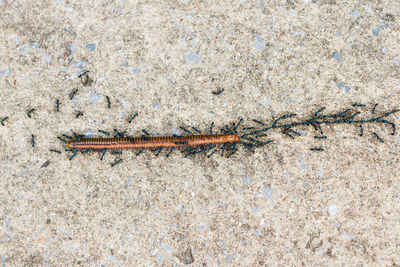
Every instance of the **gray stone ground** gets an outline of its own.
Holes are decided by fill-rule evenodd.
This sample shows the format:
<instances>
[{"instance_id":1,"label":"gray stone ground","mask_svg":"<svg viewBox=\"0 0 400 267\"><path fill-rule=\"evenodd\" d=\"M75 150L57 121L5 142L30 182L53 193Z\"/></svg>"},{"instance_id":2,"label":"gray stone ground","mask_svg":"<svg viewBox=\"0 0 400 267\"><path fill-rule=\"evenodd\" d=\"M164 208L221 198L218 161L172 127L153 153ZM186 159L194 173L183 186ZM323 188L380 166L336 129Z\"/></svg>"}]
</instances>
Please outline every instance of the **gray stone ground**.
<instances>
[{"instance_id":1,"label":"gray stone ground","mask_svg":"<svg viewBox=\"0 0 400 267\"><path fill-rule=\"evenodd\" d=\"M328 139L320 141L326 151L314 152L308 150L316 144L312 127L299 129L307 134L292 140L278 132L271 133L274 143L251 154L241 151L231 158L197 156L186 160L178 151L168 158L148 152L138 157L132 152L124 153L122 163L111 169L110 165L117 157L108 154L101 162L98 153L80 154L70 161L62 143L55 137L63 133L77 132L97 135L97 130L127 129L130 134L139 135L143 127L153 134L168 135L183 125L206 129L213 120L217 128L242 118L248 121L254 118L270 121L287 112L296 112L300 118L309 116L321 106L327 106L327 112L342 111L353 103L367 103L362 116L369 116L372 105L378 103L378 113L399 107L400 5L395 1L262 1L62 1L5 1L0 2L0 117L10 116L4 126L0 126L0 261L7 266L29 265L180 266L193 262L193 266L239 265L244 266L356 265L385 266L400 264L400 228L399 135L391 136L389 127L366 126L364 136L360 137L356 126L325 127ZM90 69L91 85L83 86L78 76L85 69ZM136 111L140 114L131 125L127 123L128 116ZM75 98L70 101L69 94L75 88L80 89ZM371 134L374 130L385 140L382 144ZM61 101L60 112L53 111L56 99ZM30 119L25 114L31 107L36 109ZM36 146L31 148L31 134L36 136ZM211 93L221 88L226 90L218 96ZM48 149L63 149L61 156ZM111 100L111 108L107 109L106 94ZM83 116L75 118L77 111L83 111ZM392 117L399 124L399 114ZM50 165L41 167L48 159Z\"/></svg>"}]
</instances>

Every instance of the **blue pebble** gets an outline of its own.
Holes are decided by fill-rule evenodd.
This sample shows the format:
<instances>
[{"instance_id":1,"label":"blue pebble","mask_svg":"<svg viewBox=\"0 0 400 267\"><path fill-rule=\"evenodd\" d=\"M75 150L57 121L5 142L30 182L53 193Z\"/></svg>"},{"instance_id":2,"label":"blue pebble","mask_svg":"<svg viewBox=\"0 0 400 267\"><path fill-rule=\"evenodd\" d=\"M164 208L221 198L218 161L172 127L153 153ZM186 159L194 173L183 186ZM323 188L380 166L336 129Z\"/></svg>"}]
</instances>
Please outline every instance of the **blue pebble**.
<instances>
[{"instance_id":1,"label":"blue pebble","mask_svg":"<svg viewBox=\"0 0 400 267\"><path fill-rule=\"evenodd\" d=\"M93 44L90 44L86 45L86 48L91 51L94 51L96 47L96 45L92 43Z\"/></svg>"},{"instance_id":2,"label":"blue pebble","mask_svg":"<svg viewBox=\"0 0 400 267\"><path fill-rule=\"evenodd\" d=\"M339 62L343 62L343 58L341 54L338 52L334 52L333 57L335 59Z\"/></svg>"},{"instance_id":3,"label":"blue pebble","mask_svg":"<svg viewBox=\"0 0 400 267\"><path fill-rule=\"evenodd\" d=\"M293 36L299 36L307 34L304 32L306 31L301 30L299 31L293 31Z\"/></svg>"},{"instance_id":4,"label":"blue pebble","mask_svg":"<svg viewBox=\"0 0 400 267\"><path fill-rule=\"evenodd\" d=\"M46 61L49 65L51 63L51 59L52 59L50 55L46 55L45 58Z\"/></svg>"},{"instance_id":5,"label":"blue pebble","mask_svg":"<svg viewBox=\"0 0 400 267\"><path fill-rule=\"evenodd\" d=\"M253 180L249 177L245 177L243 180L243 184L246 185L247 185Z\"/></svg>"},{"instance_id":6,"label":"blue pebble","mask_svg":"<svg viewBox=\"0 0 400 267\"><path fill-rule=\"evenodd\" d=\"M126 185L130 185L132 182L134 178L134 174L132 174L128 179L126 182Z\"/></svg>"},{"instance_id":7,"label":"blue pebble","mask_svg":"<svg viewBox=\"0 0 400 267\"><path fill-rule=\"evenodd\" d=\"M302 169L305 170L309 170L309 168L305 161L306 160L302 157L301 159L300 157L300 164Z\"/></svg>"},{"instance_id":8,"label":"blue pebble","mask_svg":"<svg viewBox=\"0 0 400 267\"><path fill-rule=\"evenodd\" d=\"M171 132L172 132L173 135L175 135L179 136L183 134L183 132L182 131L175 128L173 128Z\"/></svg>"},{"instance_id":9,"label":"blue pebble","mask_svg":"<svg viewBox=\"0 0 400 267\"><path fill-rule=\"evenodd\" d=\"M254 213L252 214L257 214L261 212L261 209L257 207L253 207L252 212Z\"/></svg>"},{"instance_id":10,"label":"blue pebble","mask_svg":"<svg viewBox=\"0 0 400 267\"><path fill-rule=\"evenodd\" d=\"M236 255L236 253L234 253L232 254L225 259L225 262L228 263L234 259Z\"/></svg>"},{"instance_id":11,"label":"blue pebble","mask_svg":"<svg viewBox=\"0 0 400 267\"><path fill-rule=\"evenodd\" d=\"M76 53L77 51L74 45L75 44L71 44L69 48L72 53Z\"/></svg>"},{"instance_id":12,"label":"blue pebble","mask_svg":"<svg viewBox=\"0 0 400 267\"><path fill-rule=\"evenodd\" d=\"M195 52L191 51L187 54L186 54L184 58L186 62L200 62L201 60L200 58Z\"/></svg>"},{"instance_id":13,"label":"blue pebble","mask_svg":"<svg viewBox=\"0 0 400 267\"><path fill-rule=\"evenodd\" d=\"M257 35L256 36L257 42L255 43L254 48L257 50L264 50L266 45L265 46L265 41L261 36Z\"/></svg>"},{"instance_id":14,"label":"blue pebble","mask_svg":"<svg viewBox=\"0 0 400 267\"><path fill-rule=\"evenodd\" d=\"M95 135L94 134L93 130L89 129L85 135L85 138L91 138Z\"/></svg>"},{"instance_id":15,"label":"blue pebble","mask_svg":"<svg viewBox=\"0 0 400 267\"><path fill-rule=\"evenodd\" d=\"M260 51L264 50L266 45L265 44L264 42L257 41L254 45L254 47L255 49Z\"/></svg>"},{"instance_id":16,"label":"blue pebble","mask_svg":"<svg viewBox=\"0 0 400 267\"><path fill-rule=\"evenodd\" d=\"M341 88L344 87L345 83L344 85L344 82L340 82L337 84L337 88Z\"/></svg>"},{"instance_id":17,"label":"blue pebble","mask_svg":"<svg viewBox=\"0 0 400 267\"><path fill-rule=\"evenodd\" d=\"M358 18L360 16L360 12L359 11L355 11L349 14L349 16L353 18Z\"/></svg>"},{"instance_id":18,"label":"blue pebble","mask_svg":"<svg viewBox=\"0 0 400 267\"><path fill-rule=\"evenodd\" d=\"M97 94L93 92L89 91L90 95L90 102L93 103L97 103L100 98L100 95Z\"/></svg>"},{"instance_id":19,"label":"blue pebble","mask_svg":"<svg viewBox=\"0 0 400 267\"><path fill-rule=\"evenodd\" d=\"M348 93L350 89L349 85L348 87L344 82L340 82L337 84L337 88L340 88L338 89L343 88L344 88L346 93Z\"/></svg>"},{"instance_id":20,"label":"blue pebble","mask_svg":"<svg viewBox=\"0 0 400 267\"><path fill-rule=\"evenodd\" d=\"M87 66L86 62L82 61L80 61L78 62L73 65L75 69L76 68L82 69L85 68Z\"/></svg>"},{"instance_id":21,"label":"blue pebble","mask_svg":"<svg viewBox=\"0 0 400 267\"><path fill-rule=\"evenodd\" d=\"M337 207L333 205L331 206L330 206L328 211L330 216L334 216L340 209Z\"/></svg>"},{"instance_id":22,"label":"blue pebble","mask_svg":"<svg viewBox=\"0 0 400 267\"><path fill-rule=\"evenodd\" d=\"M264 199L268 199L272 198L273 194L273 189L268 187L264 187L263 190L263 195Z\"/></svg>"},{"instance_id":23,"label":"blue pebble","mask_svg":"<svg viewBox=\"0 0 400 267\"><path fill-rule=\"evenodd\" d=\"M381 26L378 26L373 29L372 28L372 32L374 36L378 36L383 27L384 26L379 25Z\"/></svg>"}]
</instances>

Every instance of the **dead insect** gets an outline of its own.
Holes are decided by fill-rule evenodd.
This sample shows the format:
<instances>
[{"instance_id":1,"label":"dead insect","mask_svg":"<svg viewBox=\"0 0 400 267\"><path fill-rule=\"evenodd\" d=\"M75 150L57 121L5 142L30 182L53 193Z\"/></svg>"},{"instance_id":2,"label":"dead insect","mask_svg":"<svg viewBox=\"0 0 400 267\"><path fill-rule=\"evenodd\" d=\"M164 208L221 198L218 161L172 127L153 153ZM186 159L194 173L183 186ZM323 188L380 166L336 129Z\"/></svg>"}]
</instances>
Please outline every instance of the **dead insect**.
<instances>
[{"instance_id":1,"label":"dead insect","mask_svg":"<svg viewBox=\"0 0 400 267\"><path fill-rule=\"evenodd\" d=\"M134 118L138 116L138 113L133 114L128 120L129 125L133 120Z\"/></svg>"},{"instance_id":2,"label":"dead insect","mask_svg":"<svg viewBox=\"0 0 400 267\"><path fill-rule=\"evenodd\" d=\"M56 101L56 107L55 108L56 112L59 112L60 101L58 98Z\"/></svg>"},{"instance_id":3,"label":"dead insect","mask_svg":"<svg viewBox=\"0 0 400 267\"><path fill-rule=\"evenodd\" d=\"M72 98L73 100L78 91L78 89L74 89L70 94L69 98L72 100Z\"/></svg>"},{"instance_id":4,"label":"dead insect","mask_svg":"<svg viewBox=\"0 0 400 267\"><path fill-rule=\"evenodd\" d=\"M223 88L219 89L216 91L211 92L215 95L219 95L223 93L225 89Z\"/></svg>"},{"instance_id":5,"label":"dead insect","mask_svg":"<svg viewBox=\"0 0 400 267\"><path fill-rule=\"evenodd\" d=\"M109 96L106 96L107 103L107 107L110 108L111 108L111 102Z\"/></svg>"},{"instance_id":6,"label":"dead insect","mask_svg":"<svg viewBox=\"0 0 400 267\"><path fill-rule=\"evenodd\" d=\"M78 111L75 117L76 118L80 118L78 117L83 116L83 113L80 111Z\"/></svg>"},{"instance_id":7,"label":"dead insect","mask_svg":"<svg viewBox=\"0 0 400 267\"><path fill-rule=\"evenodd\" d=\"M35 137L32 133L31 135L31 146L34 147L35 147Z\"/></svg>"},{"instance_id":8,"label":"dead insect","mask_svg":"<svg viewBox=\"0 0 400 267\"><path fill-rule=\"evenodd\" d=\"M28 109L27 115L30 119L31 117L31 113L35 111L37 109L33 108L29 110Z\"/></svg>"},{"instance_id":9,"label":"dead insect","mask_svg":"<svg viewBox=\"0 0 400 267\"><path fill-rule=\"evenodd\" d=\"M10 117L7 116L2 118L0 123L1 123L2 126L4 126L4 122Z\"/></svg>"},{"instance_id":10,"label":"dead insect","mask_svg":"<svg viewBox=\"0 0 400 267\"><path fill-rule=\"evenodd\" d=\"M78 76L81 80L82 84L85 86L89 85L90 86L93 80L89 77L88 72L89 74L89 70L84 71L82 74L81 74Z\"/></svg>"}]
</instances>

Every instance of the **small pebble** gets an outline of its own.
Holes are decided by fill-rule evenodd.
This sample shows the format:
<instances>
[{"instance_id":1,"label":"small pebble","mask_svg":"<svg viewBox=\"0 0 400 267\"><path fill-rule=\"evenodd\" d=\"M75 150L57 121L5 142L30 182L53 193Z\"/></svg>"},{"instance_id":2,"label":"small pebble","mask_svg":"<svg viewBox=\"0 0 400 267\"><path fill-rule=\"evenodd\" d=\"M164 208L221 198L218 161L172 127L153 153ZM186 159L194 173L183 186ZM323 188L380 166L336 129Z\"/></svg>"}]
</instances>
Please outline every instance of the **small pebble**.
<instances>
[{"instance_id":1,"label":"small pebble","mask_svg":"<svg viewBox=\"0 0 400 267\"><path fill-rule=\"evenodd\" d=\"M48 160L44 162L41 166L41 168L43 168L49 166L50 162L50 160Z\"/></svg>"},{"instance_id":2,"label":"small pebble","mask_svg":"<svg viewBox=\"0 0 400 267\"><path fill-rule=\"evenodd\" d=\"M190 264L194 262L194 260L191 249L189 248L187 248L182 254L181 259L182 263L186 264Z\"/></svg>"}]
</instances>

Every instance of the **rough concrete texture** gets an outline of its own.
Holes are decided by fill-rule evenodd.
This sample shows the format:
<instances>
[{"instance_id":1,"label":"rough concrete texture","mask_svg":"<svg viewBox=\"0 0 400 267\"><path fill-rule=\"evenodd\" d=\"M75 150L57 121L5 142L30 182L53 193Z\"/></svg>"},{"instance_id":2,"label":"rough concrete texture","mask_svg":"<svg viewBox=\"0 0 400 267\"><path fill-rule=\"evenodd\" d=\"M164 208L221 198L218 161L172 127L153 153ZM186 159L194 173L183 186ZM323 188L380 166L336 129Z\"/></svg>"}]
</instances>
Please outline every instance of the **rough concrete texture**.
<instances>
[{"instance_id":1,"label":"rough concrete texture","mask_svg":"<svg viewBox=\"0 0 400 267\"><path fill-rule=\"evenodd\" d=\"M208 159L203 155L185 159L178 151L167 158L148 151L137 157L134 152L125 152L122 156L106 155L102 162L98 153L78 154L71 162L63 144L55 137L75 132L98 136L98 129L112 131L115 127L137 136L146 128L151 134L168 135L183 125L206 129L214 121L217 129L242 117L247 122L254 118L270 122L285 113L295 112L299 118L309 116L321 106L327 106L326 112L340 112L355 103L367 104L363 114L368 117L373 103L378 103L377 114L399 107L400 9L397 1L265 1L261 0L221 1L4 1L0 2L0 117L10 116L0 128L0 261L7 266L31 265L156 266L213 266L364 265L387 266L400 264L400 193L399 166L400 137L390 135L390 127L372 125L365 126L363 138L359 136L357 126L346 125L325 128L328 140L315 141L312 127L301 129L306 134L293 140L277 132L271 133L274 143L251 153L240 151L229 159L216 155ZM91 84L84 86L78 76L84 70L90 70ZM326 150L319 152L309 151L318 141ZM128 116L136 112L140 114L131 124L127 123ZM120 157L124 160L111 169L110 164ZM75 88L79 90L73 101L68 97ZM56 98L60 100L60 112L55 111ZM380 143L372 132L378 133L385 143ZM110 97L112 108L107 108L106 95ZM400 115L394 114L392 118L398 125ZM30 146L32 133L35 137L35 147ZM30 119L25 113L35 107ZM211 93L223 88L221 96ZM49 149L60 149L59 155ZM79 110L84 115L75 118Z\"/></svg>"}]
</instances>

